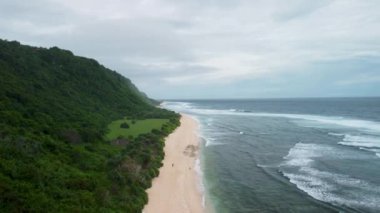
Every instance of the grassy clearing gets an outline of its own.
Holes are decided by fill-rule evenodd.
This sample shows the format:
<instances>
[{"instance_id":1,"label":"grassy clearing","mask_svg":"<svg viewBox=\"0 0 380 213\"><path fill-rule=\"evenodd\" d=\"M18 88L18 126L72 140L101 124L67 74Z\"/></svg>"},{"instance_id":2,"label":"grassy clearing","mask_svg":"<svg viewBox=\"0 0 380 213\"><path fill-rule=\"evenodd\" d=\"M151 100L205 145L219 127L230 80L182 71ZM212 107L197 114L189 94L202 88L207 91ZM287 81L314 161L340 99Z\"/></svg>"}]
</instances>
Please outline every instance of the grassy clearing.
<instances>
[{"instance_id":1,"label":"grassy clearing","mask_svg":"<svg viewBox=\"0 0 380 213\"><path fill-rule=\"evenodd\" d=\"M122 120L117 120L108 125L109 132L106 136L106 140L111 140L115 139L120 136L122 136L126 138L131 137L135 137L141 134L148 133L152 131L154 129L161 129L162 125L163 125L168 122L169 122L169 119L152 119L136 120L133 124L132 120L124 119L120 119ZM124 122L128 124L130 128L121 128L120 125Z\"/></svg>"}]
</instances>

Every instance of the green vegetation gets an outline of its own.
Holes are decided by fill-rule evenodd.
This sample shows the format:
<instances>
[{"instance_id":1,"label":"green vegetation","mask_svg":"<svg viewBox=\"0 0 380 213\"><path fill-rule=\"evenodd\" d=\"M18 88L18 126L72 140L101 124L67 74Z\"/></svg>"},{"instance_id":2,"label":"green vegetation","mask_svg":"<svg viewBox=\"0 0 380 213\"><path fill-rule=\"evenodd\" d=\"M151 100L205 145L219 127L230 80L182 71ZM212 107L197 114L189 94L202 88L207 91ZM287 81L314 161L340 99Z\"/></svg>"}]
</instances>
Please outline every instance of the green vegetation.
<instances>
[{"instance_id":1,"label":"green vegetation","mask_svg":"<svg viewBox=\"0 0 380 213\"><path fill-rule=\"evenodd\" d=\"M129 128L129 124L125 122L124 122L120 124L120 128L124 128L125 129Z\"/></svg>"},{"instance_id":2,"label":"green vegetation","mask_svg":"<svg viewBox=\"0 0 380 213\"><path fill-rule=\"evenodd\" d=\"M162 126L170 120L166 119L152 119L136 120L132 120L135 121L124 119L120 119L122 120L117 120L112 122L108 127L109 131L106 136L107 140L112 140L117 138L121 136L125 138L137 137L137 136L141 134L148 133L155 129L157 130L161 129ZM123 127L122 127L123 124L127 124L129 128Z\"/></svg>"},{"instance_id":3,"label":"green vegetation","mask_svg":"<svg viewBox=\"0 0 380 213\"><path fill-rule=\"evenodd\" d=\"M179 115L153 106L154 102L141 93L130 81L119 74L104 67L94 60L75 56L71 52L54 47L49 49L26 46L18 43L0 40L0 212L140 212L147 199L145 189L150 186L152 178L157 175L163 156L163 138L179 125ZM144 119L164 119L168 121L158 129L132 138L120 137L116 140L105 140L109 124L126 116L137 121L130 129Z\"/></svg>"}]
</instances>

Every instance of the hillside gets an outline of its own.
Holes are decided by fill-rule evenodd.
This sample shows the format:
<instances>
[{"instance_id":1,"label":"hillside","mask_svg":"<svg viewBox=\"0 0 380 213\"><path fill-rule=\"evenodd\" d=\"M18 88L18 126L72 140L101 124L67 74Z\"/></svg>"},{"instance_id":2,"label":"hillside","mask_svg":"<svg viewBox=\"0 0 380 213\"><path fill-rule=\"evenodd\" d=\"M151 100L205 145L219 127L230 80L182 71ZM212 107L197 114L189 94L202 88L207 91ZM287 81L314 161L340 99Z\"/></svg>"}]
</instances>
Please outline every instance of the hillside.
<instances>
[{"instance_id":1,"label":"hillside","mask_svg":"<svg viewBox=\"0 0 380 213\"><path fill-rule=\"evenodd\" d=\"M0 212L46 212L47 208L50 212L139 212L147 200L144 190L150 186L151 179L157 175L163 155L163 138L171 132L178 124L179 115L169 111L157 108L153 105L154 101L148 98L133 85L130 80L104 67L94 60L76 56L69 51L54 47L49 49L26 46L19 43L0 40ZM138 119L168 119L167 123L160 128L136 137L123 138L123 145L115 145L112 140L105 140L110 122L125 118Z\"/></svg>"}]
</instances>

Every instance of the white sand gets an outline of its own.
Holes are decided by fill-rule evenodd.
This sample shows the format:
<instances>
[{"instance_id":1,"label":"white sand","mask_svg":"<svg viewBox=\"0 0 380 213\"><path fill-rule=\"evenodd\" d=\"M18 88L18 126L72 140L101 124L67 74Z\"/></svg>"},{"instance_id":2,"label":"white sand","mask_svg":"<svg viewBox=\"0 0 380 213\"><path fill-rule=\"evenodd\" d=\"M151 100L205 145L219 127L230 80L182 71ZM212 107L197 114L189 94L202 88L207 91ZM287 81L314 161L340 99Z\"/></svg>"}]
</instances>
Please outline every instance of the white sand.
<instances>
[{"instance_id":1,"label":"white sand","mask_svg":"<svg viewBox=\"0 0 380 213\"><path fill-rule=\"evenodd\" d=\"M182 115L181 120L181 125L170 135L166 139L164 151L165 151L165 157L163 161L163 167L161 167L159 176L153 180L152 187L147 190L149 200L147 205L143 209L143 213L184 213L188 212L195 213L200 213L205 211L202 205L202 194L199 185L199 178L197 173L195 170L195 162L197 158L199 150L199 140L196 132L199 124L193 119L186 115Z\"/></svg>"}]
</instances>

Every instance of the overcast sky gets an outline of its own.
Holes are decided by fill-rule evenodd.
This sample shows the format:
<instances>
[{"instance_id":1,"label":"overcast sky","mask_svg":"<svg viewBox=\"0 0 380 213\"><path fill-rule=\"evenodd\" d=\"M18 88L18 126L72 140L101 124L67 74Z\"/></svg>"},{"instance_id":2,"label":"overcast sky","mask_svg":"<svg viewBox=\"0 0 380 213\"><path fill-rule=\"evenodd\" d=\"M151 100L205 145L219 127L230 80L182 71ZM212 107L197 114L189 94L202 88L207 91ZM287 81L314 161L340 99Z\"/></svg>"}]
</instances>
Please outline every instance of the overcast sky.
<instances>
[{"instance_id":1,"label":"overcast sky","mask_svg":"<svg viewBox=\"0 0 380 213\"><path fill-rule=\"evenodd\" d=\"M77 55L94 58L107 67L120 73L129 78L143 91L153 98L259 98L284 97L380 96L380 0L174 0L33 0L29 1L13 0L0 0L0 39L17 40L25 44L47 47L55 46L70 50Z\"/></svg>"}]
</instances>

